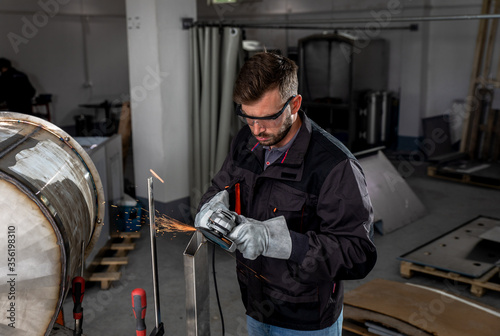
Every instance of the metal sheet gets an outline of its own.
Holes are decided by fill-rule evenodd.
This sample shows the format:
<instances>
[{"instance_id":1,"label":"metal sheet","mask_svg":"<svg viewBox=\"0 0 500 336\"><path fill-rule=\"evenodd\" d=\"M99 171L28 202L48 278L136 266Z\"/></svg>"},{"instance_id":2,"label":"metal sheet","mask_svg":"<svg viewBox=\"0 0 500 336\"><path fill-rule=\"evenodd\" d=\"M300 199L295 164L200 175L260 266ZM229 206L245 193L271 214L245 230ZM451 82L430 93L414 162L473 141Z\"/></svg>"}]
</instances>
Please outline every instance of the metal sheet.
<instances>
[{"instance_id":1,"label":"metal sheet","mask_svg":"<svg viewBox=\"0 0 500 336\"><path fill-rule=\"evenodd\" d=\"M193 235L184 252L184 269L186 284L186 336L210 336L210 331L209 288L207 242L200 231L196 231Z\"/></svg>"},{"instance_id":2,"label":"metal sheet","mask_svg":"<svg viewBox=\"0 0 500 336\"><path fill-rule=\"evenodd\" d=\"M480 235L480 238L483 239L492 241L500 243L500 226L496 226L491 229L487 231Z\"/></svg>"},{"instance_id":3,"label":"metal sheet","mask_svg":"<svg viewBox=\"0 0 500 336\"><path fill-rule=\"evenodd\" d=\"M427 212L424 206L417 196L382 152L379 150L376 154L361 158L359 160L365 174L367 185L374 211L375 220L382 220L381 228L376 227L384 233L389 233L418 219L424 216Z\"/></svg>"},{"instance_id":4,"label":"metal sheet","mask_svg":"<svg viewBox=\"0 0 500 336\"><path fill-rule=\"evenodd\" d=\"M500 259L500 243L495 241L485 240L480 237L493 229L496 231L500 228L500 220L486 217L479 217L448 233L400 257L399 259L426 266L430 266L444 271L456 273L475 278L480 277L493 268Z\"/></svg>"}]
</instances>

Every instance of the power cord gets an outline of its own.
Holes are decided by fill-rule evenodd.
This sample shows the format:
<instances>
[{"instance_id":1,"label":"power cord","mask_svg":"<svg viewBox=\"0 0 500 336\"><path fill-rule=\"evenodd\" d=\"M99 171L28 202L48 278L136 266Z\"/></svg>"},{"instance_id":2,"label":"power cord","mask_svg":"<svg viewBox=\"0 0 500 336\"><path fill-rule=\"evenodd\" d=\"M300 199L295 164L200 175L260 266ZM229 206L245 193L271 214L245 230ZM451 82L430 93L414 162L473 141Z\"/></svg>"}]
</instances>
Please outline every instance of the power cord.
<instances>
[{"instance_id":1,"label":"power cord","mask_svg":"<svg viewBox=\"0 0 500 336\"><path fill-rule=\"evenodd\" d=\"M216 248L215 244L211 244L213 249L212 252L212 259L213 277L215 290L217 302L221 319L222 332L222 336L226 335L225 334L225 327L222 309L221 307L217 284L215 266L215 252Z\"/></svg>"}]
</instances>

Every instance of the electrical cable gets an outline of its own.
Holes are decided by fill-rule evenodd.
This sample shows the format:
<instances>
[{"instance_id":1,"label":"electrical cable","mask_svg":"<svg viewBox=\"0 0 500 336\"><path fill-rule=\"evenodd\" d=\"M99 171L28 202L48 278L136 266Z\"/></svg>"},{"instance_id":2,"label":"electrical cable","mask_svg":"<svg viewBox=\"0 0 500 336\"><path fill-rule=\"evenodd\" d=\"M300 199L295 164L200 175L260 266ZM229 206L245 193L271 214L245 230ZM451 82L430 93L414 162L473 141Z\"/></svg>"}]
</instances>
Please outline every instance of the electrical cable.
<instances>
[{"instance_id":1,"label":"electrical cable","mask_svg":"<svg viewBox=\"0 0 500 336\"><path fill-rule=\"evenodd\" d=\"M215 265L215 254L216 246L215 244L211 244L213 249L212 255L212 259L213 277L215 290L218 307L221 319L222 333L223 336L225 335L225 327L222 309L221 307L216 278Z\"/></svg>"}]
</instances>

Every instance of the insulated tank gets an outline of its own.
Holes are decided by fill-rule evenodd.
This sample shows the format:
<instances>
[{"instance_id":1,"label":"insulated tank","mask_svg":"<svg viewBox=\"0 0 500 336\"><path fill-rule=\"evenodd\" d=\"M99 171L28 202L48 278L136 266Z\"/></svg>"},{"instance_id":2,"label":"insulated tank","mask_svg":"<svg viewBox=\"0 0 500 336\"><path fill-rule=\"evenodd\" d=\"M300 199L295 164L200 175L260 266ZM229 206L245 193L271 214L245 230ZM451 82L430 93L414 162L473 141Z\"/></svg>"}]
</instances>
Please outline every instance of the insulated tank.
<instances>
[{"instance_id":1,"label":"insulated tank","mask_svg":"<svg viewBox=\"0 0 500 336\"><path fill-rule=\"evenodd\" d=\"M74 276L78 275L83 260L89 254L99 235L104 216L104 193L100 178L93 163L82 147L66 133L56 126L42 119L20 113L0 112L0 321L0 335L49 335ZM82 246L85 253L82 257Z\"/></svg>"}]
</instances>

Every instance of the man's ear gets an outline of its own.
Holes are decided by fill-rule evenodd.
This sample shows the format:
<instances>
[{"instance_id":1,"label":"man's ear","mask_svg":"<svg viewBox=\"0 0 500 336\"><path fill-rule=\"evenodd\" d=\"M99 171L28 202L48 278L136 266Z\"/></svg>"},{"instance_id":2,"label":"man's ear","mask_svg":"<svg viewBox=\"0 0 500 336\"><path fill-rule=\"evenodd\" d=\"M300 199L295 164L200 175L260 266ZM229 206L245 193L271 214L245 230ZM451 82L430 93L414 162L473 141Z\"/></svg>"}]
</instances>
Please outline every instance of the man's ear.
<instances>
[{"instance_id":1,"label":"man's ear","mask_svg":"<svg viewBox=\"0 0 500 336\"><path fill-rule=\"evenodd\" d=\"M298 112L301 106L302 98L303 97L299 94L297 94L295 98L293 100L291 105L292 105L291 113L294 114Z\"/></svg>"}]
</instances>

